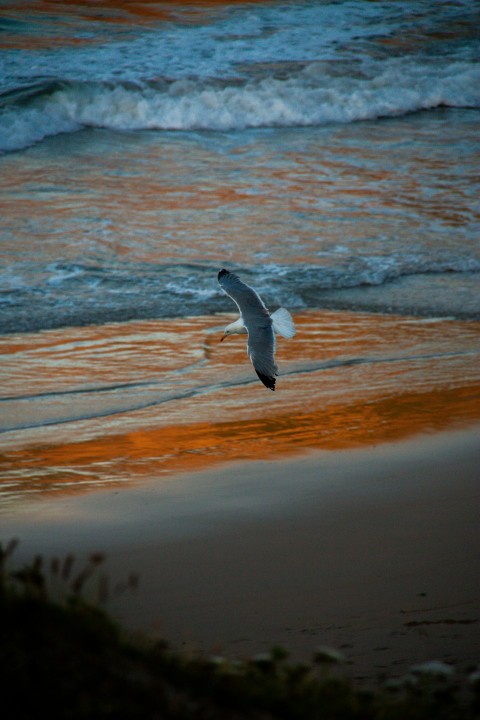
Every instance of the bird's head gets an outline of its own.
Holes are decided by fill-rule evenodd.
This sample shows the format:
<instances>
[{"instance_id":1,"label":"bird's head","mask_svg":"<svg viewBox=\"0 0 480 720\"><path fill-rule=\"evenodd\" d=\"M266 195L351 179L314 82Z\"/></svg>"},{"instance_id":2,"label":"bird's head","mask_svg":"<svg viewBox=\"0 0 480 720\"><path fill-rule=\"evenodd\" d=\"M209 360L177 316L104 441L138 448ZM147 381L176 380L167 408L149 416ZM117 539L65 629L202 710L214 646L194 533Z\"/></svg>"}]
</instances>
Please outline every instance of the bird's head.
<instances>
[{"instance_id":1,"label":"bird's head","mask_svg":"<svg viewBox=\"0 0 480 720\"><path fill-rule=\"evenodd\" d=\"M221 342L228 336L234 334L238 334L247 333L247 330L241 318L240 319L230 324L225 328L224 333L220 340Z\"/></svg>"}]
</instances>

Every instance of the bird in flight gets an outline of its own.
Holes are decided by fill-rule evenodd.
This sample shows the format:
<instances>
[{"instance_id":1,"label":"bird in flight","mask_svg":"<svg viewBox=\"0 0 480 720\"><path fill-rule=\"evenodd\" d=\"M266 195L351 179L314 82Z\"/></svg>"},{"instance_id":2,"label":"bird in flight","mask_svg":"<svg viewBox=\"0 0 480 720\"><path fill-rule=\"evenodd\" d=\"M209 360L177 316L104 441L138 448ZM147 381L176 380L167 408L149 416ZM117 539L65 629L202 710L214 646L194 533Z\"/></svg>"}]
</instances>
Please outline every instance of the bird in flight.
<instances>
[{"instance_id":1,"label":"bird in flight","mask_svg":"<svg viewBox=\"0 0 480 720\"><path fill-rule=\"evenodd\" d=\"M292 338L295 334L295 328L293 320L290 314L285 308L281 308L270 314L257 292L240 280L237 275L223 268L218 274L218 281L222 289L237 305L240 313L240 318L226 327L221 340L232 334L248 333L247 351L258 377L267 388L274 391L278 370L275 360L275 331L286 338Z\"/></svg>"}]
</instances>

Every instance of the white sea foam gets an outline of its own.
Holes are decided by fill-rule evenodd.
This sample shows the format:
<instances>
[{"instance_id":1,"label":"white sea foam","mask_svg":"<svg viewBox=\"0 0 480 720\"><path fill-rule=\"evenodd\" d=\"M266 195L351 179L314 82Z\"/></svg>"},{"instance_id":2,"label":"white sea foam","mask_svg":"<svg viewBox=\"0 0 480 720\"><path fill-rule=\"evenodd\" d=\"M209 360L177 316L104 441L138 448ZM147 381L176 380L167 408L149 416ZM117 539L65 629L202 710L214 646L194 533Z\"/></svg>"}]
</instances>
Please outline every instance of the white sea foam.
<instances>
[{"instance_id":1,"label":"white sea foam","mask_svg":"<svg viewBox=\"0 0 480 720\"><path fill-rule=\"evenodd\" d=\"M480 74L475 43L468 34L456 42L431 44L437 29L462 19L460 27L468 27L470 5L439 0L436 14L431 13L431 1L422 0L366 4L363 0L348 0L342 3L295 2L291 4L247 6L220 11L208 23L163 23L122 35L116 34L107 42L95 25L91 43L46 48L3 51L0 57L0 150L6 151L24 148L52 135L73 132L82 128L182 130L235 130L252 127L319 125L332 122L346 122L392 116L441 106L472 107L480 106ZM415 42L402 45L404 37L415 36ZM387 51L392 38L394 51Z\"/></svg>"},{"instance_id":2,"label":"white sea foam","mask_svg":"<svg viewBox=\"0 0 480 720\"><path fill-rule=\"evenodd\" d=\"M217 266L145 265L141 263L113 266L104 272L95 266L51 264L41 267L35 263L18 270L0 295L2 310L0 333L20 329L24 331L70 324L83 324L143 317L170 317L213 313L221 311L230 312L231 308L216 283ZM272 309L281 305L291 308L316 307L325 302L325 292L355 290L367 286L381 286L402 277L418 278L424 275L436 275L451 278L461 273L480 273L480 260L472 255L445 253L432 257L425 254L405 254L398 252L387 255L341 258L332 266L266 263L258 267L239 269L245 281L257 289ZM469 312L455 296L454 290L449 296L446 284L443 293L444 304L438 314L444 314L447 305L450 313L467 316ZM471 316L478 316L477 306L473 306ZM432 301L431 311L436 311Z\"/></svg>"},{"instance_id":3,"label":"white sea foam","mask_svg":"<svg viewBox=\"0 0 480 720\"><path fill-rule=\"evenodd\" d=\"M480 107L480 66L458 61L442 65L436 62L420 62L409 59L391 59L388 63L370 61L363 66L349 65L340 75L336 66L332 68L324 63L310 63L299 70L290 66L281 78L274 73L244 81L206 81L202 79L187 79L171 82L106 83L102 82L62 83L55 89L48 85L43 94L36 91L30 102L23 99L18 106L13 100L0 116L0 148L5 151L18 149L32 144L50 135L72 132L84 127L98 127L119 130L155 129L160 130L237 130L254 127L283 127L320 125L335 122L348 122L394 116L437 107Z\"/></svg>"}]
</instances>

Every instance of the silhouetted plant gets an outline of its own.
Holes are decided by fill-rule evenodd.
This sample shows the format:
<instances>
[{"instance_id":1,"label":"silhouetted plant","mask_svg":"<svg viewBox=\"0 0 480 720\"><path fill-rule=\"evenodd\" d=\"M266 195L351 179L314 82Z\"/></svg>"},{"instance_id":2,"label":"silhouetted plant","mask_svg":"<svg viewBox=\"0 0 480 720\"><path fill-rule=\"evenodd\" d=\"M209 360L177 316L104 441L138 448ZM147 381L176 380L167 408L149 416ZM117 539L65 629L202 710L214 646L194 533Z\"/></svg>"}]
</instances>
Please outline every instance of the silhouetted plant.
<instances>
[{"instance_id":1,"label":"silhouetted plant","mask_svg":"<svg viewBox=\"0 0 480 720\"><path fill-rule=\"evenodd\" d=\"M323 647L316 651L311 665L291 662L286 651L279 647L250 659L232 661L218 656L213 658L187 657L170 649L167 643L128 638L104 611L83 596L88 584L96 576L104 578L100 571L104 558L99 554L92 555L80 569L73 555L47 563L39 556L19 571L7 568L16 544L10 541L0 552L0 677L2 681L2 715L9 720L26 720L44 714L51 720L121 719L208 720L308 720L472 720L480 715L480 672L460 673L450 665L434 662L415 667L403 678L384 682L375 689L356 687L341 671L343 656L335 650ZM65 591L56 601L49 593L47 576L62 581ZM136 578L130 578L119 587L123 590L136 584Z\"/></svg>"}]
</instances>

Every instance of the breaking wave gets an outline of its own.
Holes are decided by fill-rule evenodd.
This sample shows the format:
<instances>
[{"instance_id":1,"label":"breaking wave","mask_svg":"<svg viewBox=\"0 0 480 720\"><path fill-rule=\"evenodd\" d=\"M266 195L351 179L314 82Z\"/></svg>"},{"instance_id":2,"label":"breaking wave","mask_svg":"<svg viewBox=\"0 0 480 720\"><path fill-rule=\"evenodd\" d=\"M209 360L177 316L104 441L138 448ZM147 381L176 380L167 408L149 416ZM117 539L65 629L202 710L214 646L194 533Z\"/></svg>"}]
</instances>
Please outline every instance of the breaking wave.
<instances>
[{"instance_id":1,"label":"breaking wave","mask_svg":"<svg viewBox=\"0 0 480 720\"><path fill-rule=\"evenodd\" d=\"M138 319L178 317L212 314L220 312L232 312L232 303L219 288L216 278L219 267L204 265L119 264L106 270L96 265L55 263L39 271L37 266L21 275L19 269L9 277L0 296L0 333L36 331L44 329ZM405 255L399 253L382 256L357 257L331 266L266 263L257 268L233 268L248 283L256 288L271 308L281 305L291 308L318 308L324 305L325 293L369 286L382 286L398 278L426 275L453 275L480 272L480 260L472 255L427 257L423 254ZM454 303L450 314L460 313Z\"/></svg>"},{"instance_id":2,"label":"breaking wave","mask_svg":"<svg viewBox=\"0 0 480 720\"><path fill-rule=\"evenodd\" d=\"M93 127L114 130L166 130L187 131L210 130L224 131L274 127L313 126L329 123L344 123L393 116L441 107L480 107L480 65L457 60L449 63L407 58L392 58L387 61L347 62L343 65L336 62L287 63L251 68L248 78L210 79L190 77L176 80L160 79L153 81L41 81L0 95L0 151L13 151L32 145L47 137Z\"/></svg>"}]
</instances>

